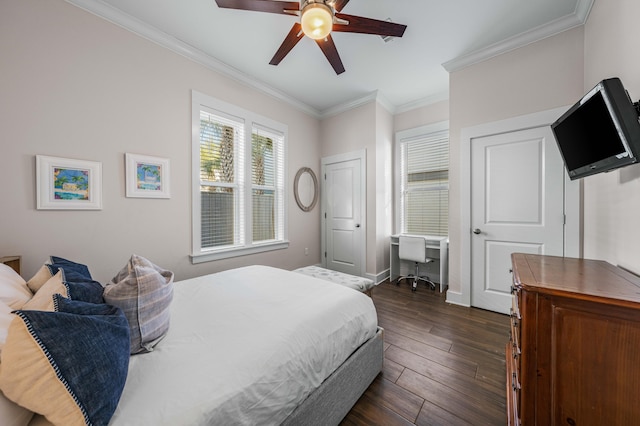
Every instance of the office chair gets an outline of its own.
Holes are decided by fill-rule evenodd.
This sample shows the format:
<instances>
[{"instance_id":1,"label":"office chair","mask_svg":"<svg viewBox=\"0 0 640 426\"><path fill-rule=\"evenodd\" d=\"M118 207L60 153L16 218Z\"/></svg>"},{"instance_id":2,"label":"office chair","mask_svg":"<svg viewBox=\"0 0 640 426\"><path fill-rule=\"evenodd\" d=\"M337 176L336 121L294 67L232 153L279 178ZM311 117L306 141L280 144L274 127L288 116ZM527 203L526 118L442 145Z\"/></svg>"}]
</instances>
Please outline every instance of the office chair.
<instances>
[{"instance_id":1,"label":"office chair","mask_svg":"<svg viewBox=\"0 0 640 426\"><path fill-rule=\"evenodd\" d=\"M434 260L426 257L426 241L424 237L417 236L399 235L399 260L415 261L415 273L400 277L397 282L397 286L402 279L413 279L412 287L412 291L416 291L417 287L418 281L423 281L433 289L435 290L436 286L428 277L419 275L419 264L432 262Z\"/></svg>"}]
</instances>

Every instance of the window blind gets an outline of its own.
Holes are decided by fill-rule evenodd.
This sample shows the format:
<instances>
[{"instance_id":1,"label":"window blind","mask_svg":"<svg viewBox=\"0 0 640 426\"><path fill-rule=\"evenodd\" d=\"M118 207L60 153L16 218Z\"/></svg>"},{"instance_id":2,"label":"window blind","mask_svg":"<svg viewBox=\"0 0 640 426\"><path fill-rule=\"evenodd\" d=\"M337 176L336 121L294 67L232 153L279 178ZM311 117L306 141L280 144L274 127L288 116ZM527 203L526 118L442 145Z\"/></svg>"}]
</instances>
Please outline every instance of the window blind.
<instances>
[{"instance_id":1,"label":"window blind","mask_svg":"<svg viewBox=\"0 0 640 426\"><path fill-rule=\"evenodd\" d=\"M449 144L448 131L443 131L400 141L401 145L400 159L401 177L400 199L401 211L401 233L443 236L448 236L448 226L449 182L448 175L449 153Z\"/></svg>"},{"instance_id":2,"label":"window blind","mask_svg":"<svg viewBox=\"0 0 640 426\"><path fill-rule=\"evenodd\" d=\"M216 112L200 110L200 183L201 205L201 248L207 248L239 245L244 239L244 229L243 222L238 219L244 216L242 198L244 192L242 182L241 166L244 160L244 150L242 141L244 140L244 121Z\"/></svg>"},{"instance_id":3,"label":"window blind","mask_svg":"<svg viewBox=\"0 0 640 426\"><path fill-rule=\"evenodd\" d=\"M253 242L260 242L283 239L284 217L284 136L279 132L254 124L252 131L252 167L251 171L252 189L252 224Z\"/></svg>"}]
</instances>

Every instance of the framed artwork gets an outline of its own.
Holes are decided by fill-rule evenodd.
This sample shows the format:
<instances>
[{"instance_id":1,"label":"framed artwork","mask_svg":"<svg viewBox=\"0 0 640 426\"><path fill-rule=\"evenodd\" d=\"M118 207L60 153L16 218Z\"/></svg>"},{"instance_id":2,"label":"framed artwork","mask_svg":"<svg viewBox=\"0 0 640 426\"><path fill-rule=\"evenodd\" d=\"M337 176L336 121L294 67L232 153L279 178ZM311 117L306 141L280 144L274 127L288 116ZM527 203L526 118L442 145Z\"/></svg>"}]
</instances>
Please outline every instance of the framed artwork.
<instances>
[{"instance_id":1,"label":"framed artwork","mask_svg":"<svg viewBox=\"0 0 640 426\"><path fill-rule=\"evenodd\" d=\"M169 159L150 156L127 153L125 154L126 172L126 197L143 198L170 198L170 180Z\"/></svg>"},{"instance_id":2,"label":"framed artwork","mask_svg":"<svg viewBox=\"0 0 640 426\"><path fill-rule=\"evenodd\" d=\"M98 162L36 155L36 173L37 209L42 210L52 209L57 210L102 210L102 164Z\"/></svg>"}]
</instances>

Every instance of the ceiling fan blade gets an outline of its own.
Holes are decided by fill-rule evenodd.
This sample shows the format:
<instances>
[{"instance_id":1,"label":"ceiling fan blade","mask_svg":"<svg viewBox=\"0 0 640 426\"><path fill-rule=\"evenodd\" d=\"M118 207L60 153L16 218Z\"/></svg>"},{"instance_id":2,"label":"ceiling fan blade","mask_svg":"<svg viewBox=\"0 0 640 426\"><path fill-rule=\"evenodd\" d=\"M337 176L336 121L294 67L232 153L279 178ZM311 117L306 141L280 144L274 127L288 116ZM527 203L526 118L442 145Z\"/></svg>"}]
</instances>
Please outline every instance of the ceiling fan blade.
<instances>
[{"instance_id":1,"label":"ceiling fan blade","mask_svg":"<svg viewBox=\"0 0 640 426\"><path fill-rule=\"evenodd\" d=\"M336 0L334 4L334 9L338 12L340 12L346 5L349 1L350 0Z\"/></svg>"},{"instance_id":2,"label":"ceiling fan blade","mask_svg":"<svg viewBox=\"0 0 640 426\"><path fill-rule=\"evenodd\" d=\"M318 45L321 49L333 68L337 75L342 74L345 70L343 64L339 55L336 47L330 34L324 39L315 40Z\"/></svg>"},{"instance_id":3,"label":"ceiling fan blade","mask_svg":"<svg viewBox=\"0 0 640 426\"><path fill-rule=\"evenodd\" d=\"M295 23L289 33L286 37L278 50L273 57L269 63L272 65L278 65L284 58L293 48L304 36L301 25L299 23Z\"/></svg>"},{"instance_id":4,"label":"ceiling fan blade","mask_svg":"<svg viewBox=\"0 0 640 426\"><path fill-rule=\"evenodd\" d=\"M226 8L273 13L290 15L290 11L298 11L300 7L300 2L289 2L269 0L215 0L219 8Z\"/></svg>"},{"instance_id":5,"label":"ceiling fan blade","mask_svg":"<svg viewBox=\"0 0 640 426\"><path fill-rule=\"evenodd\" d=\"M334 24L332 30L338 32L345 32L371 34L385 36L402 37L407 26L391 22L356 16L337 13L334 15L340 19L346 20L350 24Z\"/></svg>"}]
</instances>

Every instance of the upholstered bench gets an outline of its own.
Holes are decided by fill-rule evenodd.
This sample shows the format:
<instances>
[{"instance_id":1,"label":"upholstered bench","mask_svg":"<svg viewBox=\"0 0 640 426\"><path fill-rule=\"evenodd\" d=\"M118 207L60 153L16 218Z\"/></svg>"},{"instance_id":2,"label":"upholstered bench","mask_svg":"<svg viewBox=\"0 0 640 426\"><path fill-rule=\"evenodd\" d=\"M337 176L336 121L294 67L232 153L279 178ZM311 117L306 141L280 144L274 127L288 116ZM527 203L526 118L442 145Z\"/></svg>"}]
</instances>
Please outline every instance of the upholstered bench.
<instances>
[{"instance_id":1,"label":"upholstered bench","mask_svg":"<svg viewBox=\"0 0 640 426\"><path fill-rule=\"evenodd\" d=\"M312 265L305 267L296 269L293 271L303 274L345 286L364 293L370 296L372 289L375 285L374 281L370 279L327 269L317 266Z\"/></svg>"}]
</instances>

